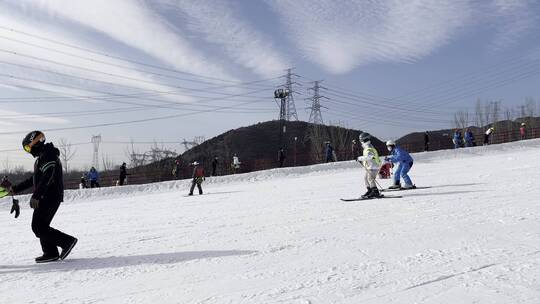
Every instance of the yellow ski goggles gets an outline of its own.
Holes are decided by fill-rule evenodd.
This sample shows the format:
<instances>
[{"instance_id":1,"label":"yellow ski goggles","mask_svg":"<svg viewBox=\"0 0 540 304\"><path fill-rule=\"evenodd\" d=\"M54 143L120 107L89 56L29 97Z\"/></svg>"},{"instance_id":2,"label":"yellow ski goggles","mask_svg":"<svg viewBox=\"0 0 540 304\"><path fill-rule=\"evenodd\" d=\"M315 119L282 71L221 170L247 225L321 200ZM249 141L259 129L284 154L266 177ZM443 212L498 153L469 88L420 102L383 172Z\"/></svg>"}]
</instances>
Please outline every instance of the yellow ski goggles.
<instances>
[{"instance_id":1,"label":"yellow ski goggles","mask_svg":"<svg viewBox=\"0 0 540 304\"><path fill-rule=\"evenodd\" d=\"M43 142L45 141L45 137L43 134L39 134L28 144L23 146L23 148L27 153L31 153L32 147L38 143L39 142Z\"/></svg>"}]
</instances>

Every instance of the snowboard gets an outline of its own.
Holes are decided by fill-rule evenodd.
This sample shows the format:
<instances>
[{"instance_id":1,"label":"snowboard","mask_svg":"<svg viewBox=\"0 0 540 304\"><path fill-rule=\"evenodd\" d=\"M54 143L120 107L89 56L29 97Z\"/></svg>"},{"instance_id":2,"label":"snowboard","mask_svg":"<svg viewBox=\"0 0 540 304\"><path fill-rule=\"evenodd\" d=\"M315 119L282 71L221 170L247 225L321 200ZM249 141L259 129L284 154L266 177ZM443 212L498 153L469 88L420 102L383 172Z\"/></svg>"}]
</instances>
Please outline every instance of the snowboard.
<instances>
[{"instance_id":1,"label":"snowboard","mask_svg":"<svg viewBox=\"0 0 540 304\"><path fill-rule=\"evenodd\" d=\"M361 198L349 198L351 199L346 198L342 198L339 200L346 202L357 201L370 200L377 199L394 198L402 198L402 196L390 196L385 195L378 197L365 198L359 197Z\"/></svg>"}]
</instances>

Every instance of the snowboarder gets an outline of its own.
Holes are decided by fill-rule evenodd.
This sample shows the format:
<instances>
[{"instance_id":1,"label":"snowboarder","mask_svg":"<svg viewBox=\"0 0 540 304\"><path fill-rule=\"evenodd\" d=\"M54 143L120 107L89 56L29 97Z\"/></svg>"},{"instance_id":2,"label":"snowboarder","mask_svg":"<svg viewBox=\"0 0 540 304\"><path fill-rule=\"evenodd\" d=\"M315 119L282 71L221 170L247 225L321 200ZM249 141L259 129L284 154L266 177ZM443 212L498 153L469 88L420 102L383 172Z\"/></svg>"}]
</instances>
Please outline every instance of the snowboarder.
<instances>
[{"instance_id":1,"label":"snowboarder","mask_svg":"<svg viewBox=\"0 0 540 304\"><path fill-rule=\"evenodd\" d=\"M413 159L408 152L403 149L397 145L393 140L387 140L386 145L388 150L392 155L385 157L385 161L390 162L394 164L398 164L397 168L394 172L394 181L393 185L388 188L391 189L411 189L415 187L412 182L408 174L408 173L413 165ZM401 188L400 178L404 181L405 185Z\"/></svg>"},{"instance_id":2,"label":"snowboarder","mask_svg":"<svg viewBox=\"0 0 540 304\"><path fill-rule=\"evenodd\" d=\"M520 140L522 140L526 139L526 125L525 123L521 123L520 130L519 128L520 134Z\"/></svg>"},{"instance_id":3,"label":"snowboarder","mask_svg":"<svg viewBox=\"0 0 540 304\"><path fill-rule=\"evenodd\" d=\"M365 177L364 179L367 191L361 198L375 198L381 196L376 184L376 179L380 169L381 163L378 152L371 143L371 135L367 133L360 133L359 139L363 148L363 155L358 157L357 161L361 163L365 170Z\"/></svg>"},{"instance_id":4,"label":"snowboarder","mask_svg":"<svg viewBox=\"0 0 540 304\"><path fill-rule=\"evenodd\" d=\"M83 174L80 179L79 189L83 189L87 188L87 183L86 176L83 172Z\"/></svg>"},{"instance_id":5,"label":"snowboarder","mask_svg":"<svg viewBox=\"0 0 540 304\"><path fill-rule=\"evenodd\" d=\"M425 131L424 136L424 151L428 151L429 149L430 142L429 137L428 131Z\"/></svg>"},{"instance_id":6,"label":"snowboarder","mask_svg":"<svg viewBox=\"0 0 540 304\"><path fill-rule=\"evenodd\" d=\"M461 147L462 139L461 130L460 132L457 128L454 133L452 141L453 141L454 147L456 149L460 148Z\"/></svg>"},{"instance_id":7,"label":"snowboarder","mask_svg":"<svg viewBox=\"0 0 540 304\"><path fill-rule=\"evenodd\" d=\"M328 141L324 144L326 144L325 149L326 163L330 162L334 162L334 156L335 154L334 149L330 142Z\"/></svg>"},{"instance_id":8,"label":"snowboarder","mask_svg":"<svg viewBox=\"0 0 540 304\"><path fill-rule=\"evenodd\" d=\"M211 165L212 163L212 176L216 176L217 174L218 157L214 157L214 160L213 158Z\"/></svg>"},{"instance_id":9,"label":"snowboarder","mask_svg":"<svg viewBox=\"0 0 540 304\"><path fill-rule=\"evenodd\" d=\"M98 187L98 188L100 187L99 180L99 174L95 168L96 167L91 167L90 171L88 173L88 178L90 181L90 188Z\"/></svg>"},{"instance_id":10,"label":"snowboarder","mask_svg":"<svg viewBox=\"0 0 540 304\"><path fill-rule=\"evenodd\" d=\"M192 183L189 194L192 197L195 186L197 186L199 192L199 196L203 194L202 185L201 187L202 183L205 179L204 172L204 168L196 161L192 163L193 167L194 167L192 177Z\"/></svg>"},{"instance_id":11,"label":"snowboarder","mask_svg":"<svg viewBox=\"0 0 540 304\"><path fill-rule=\"evenodd\" d=\"M125 185L124 184L128 174L127 173L126 163L125 162L120 166L119 181L119 186Z\"/></svg>"},{"instance_id":12,"label":"snowboarder","mask_svg":"<svg viewBox=\"0 0 540 304\"><path fill-rule=\"evenodd\" d=\"M352 140L351 150L354 161L355 160L360 156L360 150L359 145L355 139Z\"/></svg>"},{"instance_id":13,"label":"snowboarder","mask_svg":"<svg viewBox=\"0 0 540 304\"><path fill-rule=\"evenodd\" d=\"M235 153L233 156L232 170L233 168L233 174L237 173L239 171L241 162L240 163L239 158Z\"/></svg>"},{"instance_id":14,"label":"snowboarder","mask_svg":"<svg viewBox=\"0 0 540 304\"><path fill-rule=\"evenodd\" d=\"M465 131L464 140L465 147L472 147L476 145L475 143L475 139L473 134L471 130L469 129L468 129Z\"/></svg>"},{"instance_id":15,"label":"snowboarder","mask_svg":"<svg viewBox=\"0 0 540 304\"><path fill-rule=\"evenodd\" d=\"M487 129L484 135L484 140L483 145L489 145L490 143L491 136L494 131L495 131L494 127L491 127Z\"/></svg>"},{"instance_id":16,"label":"snowboarder","mask_svg":"<svg viewBox=\"0 0 540 304\"><path fill-rule=\"evenodd\" d=\"M32 131L23 139L22 144L25 151L33 156L36 160L34 167L34 175L11 188L11 193L17 193L33 186L33 192L30 201L30 207L34 210L32 220L32 229L36 236L40 239L43 255L35 259L36 263L43 263L55 261L59 259L63 260L68 256L77 242L76 238L50 227L53 218L63 200L63 175L62 166L59 158L60 152L52 143L45 143L45 135L39 131ZM59 246L62 250L59 254L58 250Z\"/></svg>"},{"instance_id":17,"label":"snowboarder","mask_svg":"<svg viewBox=\"0 0 540 304\"><path fill-rule=\"evenodd\" d=\"M285 159L286 158L285 153L283 148L280 148L279 152L278 150L278 159L280 169L282 167L283 167Z\"/></svg>"}]
</instances>

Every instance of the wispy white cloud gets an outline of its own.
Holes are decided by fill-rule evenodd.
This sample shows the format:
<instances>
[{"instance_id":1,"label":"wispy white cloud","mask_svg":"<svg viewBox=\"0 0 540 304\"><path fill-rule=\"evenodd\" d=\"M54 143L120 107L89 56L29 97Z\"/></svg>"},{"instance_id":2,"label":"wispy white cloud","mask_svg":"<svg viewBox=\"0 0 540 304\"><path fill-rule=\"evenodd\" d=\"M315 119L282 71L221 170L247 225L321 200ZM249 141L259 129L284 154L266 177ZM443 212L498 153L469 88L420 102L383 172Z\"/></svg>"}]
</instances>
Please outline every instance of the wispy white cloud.
<instances>
[{"instance_id":1,"label":"wispy white cloud","mask_svg":"<svg viewBox=\"0 0 540 304\"><path fill-rule=\"evenodd\" d=\"M493 40L493 49L498 50L513 46L525 35L533 29L537 24L539 16L537 11L533 7L538 4L538 2L527 0L493 0L491 7L487 9L493 13L493 18L490 19L491 23L495 25L496 34Z\"/></svg>"},{"instance_id":2,"label":"wispy white cloud","mask_svg":"<svg viewBox=\"0 0 540 304\"><path fill-rule=\"evenodd\" d=\"M376 62L411 62L428 55L449 42L469 21L471 9L468 1L462 0L401 1L397 0L357 1L292 0L268 0L269 4L280 17L291 40L308 60L320 65L328 71L334 73L345 73L361 65Z\"/></svg>"},{"instance_id":3,"label":"wispy white cloud","mask_svg":"<svg viewBox=\"0 0 540 304\"><path fill-rule=\"evenodd\" d=\"M253 26L239 13L238 8L229 1L215 0L201 0L197 1L185 0L166 0L161 1L180 10L185 17L190 30L202 35L207 42L218 45L224 48L224 53L238 64L264 77L271 77L283 72L283 70L290 66L290 60L282 51L278 50L276 44L271 41L271 37L262 33Z\"/></svg>"},{"instance_id":4,"label":"wispy white cloud","mask_svg":"<svg viewBox=\"0 0 540 304\"><path fill-rule=\"evenodd\" d=\"M147 7L146 2L134 0L114 1L101 0L87 1L55 0L20 0L11 2L27 11L38 10L47 12L52 16L65 19L75 23L80 24L108 36L113 39L143 52L182 71L196 74L233 79L235 78L217 64L213 63L187 41L183 36L173 29L156 13Z\"/></svg>"}]
</instances>

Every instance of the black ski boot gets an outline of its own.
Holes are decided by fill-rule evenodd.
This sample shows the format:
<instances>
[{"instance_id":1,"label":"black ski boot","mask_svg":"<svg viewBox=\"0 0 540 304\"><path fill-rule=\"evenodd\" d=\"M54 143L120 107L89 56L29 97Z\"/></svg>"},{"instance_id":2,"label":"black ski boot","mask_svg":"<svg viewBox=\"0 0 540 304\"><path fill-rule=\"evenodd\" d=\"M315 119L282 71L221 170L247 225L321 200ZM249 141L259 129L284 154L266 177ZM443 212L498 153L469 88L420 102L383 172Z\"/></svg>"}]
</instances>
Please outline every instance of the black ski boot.
<instances>
[{"instance_id":1,"label":"black ski boot","mask_svg":"<svg viewBox=\"0 0 540 304\"><path fill-rule=\"evenodd\" d=\"M370 198L378 198L382 197L381 193L380 193L378 188L377 187L373 187L371 192L370 194Z\"/></svg>"},{"instance_id":2,"label":"black ski boot","mask_svg":"<svg viewBox=\"0 0 540 304\"><path fill-rule=\"evenodd\" d=\"M35 262L38 263L46 263L55 261L59 260L60 256L59 258L58 254L54 255L48 254L43 254L42 256L38 257L35 258Z\"/></svg>"},{"instance_id":3,"label":"black ski boot","mask_svg":"<svg viewBox=\"0 0 540 304\"><path fill-rule=\"evenodd\" d=\"M76 244L78 240L77 238L73 238L73 239L69 246L65 248L63 248L60 254L60 259L63 260L68 256Z\"/></svg>"},{"instance_id":4,"label":"black ski boot","mask_svg":"<svg viewBox=\"0 0 540 304\"><path fill-rule=\"evenodd\" d=\"M365 198L370 198L371 192L372 194L372 189L371 187L367 187L367 192L360 197Z\"/></svg>"}]
</instances>

